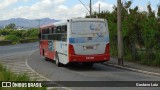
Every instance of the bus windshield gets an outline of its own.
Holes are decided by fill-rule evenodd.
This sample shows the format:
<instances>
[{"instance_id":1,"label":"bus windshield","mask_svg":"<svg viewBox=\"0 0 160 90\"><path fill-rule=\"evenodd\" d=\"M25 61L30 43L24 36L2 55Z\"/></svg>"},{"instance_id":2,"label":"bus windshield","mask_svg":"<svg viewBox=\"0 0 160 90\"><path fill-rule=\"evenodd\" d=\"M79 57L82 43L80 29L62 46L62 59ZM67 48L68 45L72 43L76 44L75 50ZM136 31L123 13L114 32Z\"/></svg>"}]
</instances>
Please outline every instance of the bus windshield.
<instances>
[{"instance_id":1,"label":"bus windshield","mask_svg":"<svg viewBox=\"0 0 160 90\"><path fill-rule=\"evenodd\" d=\"M91 21L75 21L77 22L73 22L71 27L72 27L71 33L73 34L80 35L92 34L101 33L106 33L107 32L106 28L107 30L106 25L106 23L101 21L93 21L95 22Z\"/></svg>"}]
</instances>

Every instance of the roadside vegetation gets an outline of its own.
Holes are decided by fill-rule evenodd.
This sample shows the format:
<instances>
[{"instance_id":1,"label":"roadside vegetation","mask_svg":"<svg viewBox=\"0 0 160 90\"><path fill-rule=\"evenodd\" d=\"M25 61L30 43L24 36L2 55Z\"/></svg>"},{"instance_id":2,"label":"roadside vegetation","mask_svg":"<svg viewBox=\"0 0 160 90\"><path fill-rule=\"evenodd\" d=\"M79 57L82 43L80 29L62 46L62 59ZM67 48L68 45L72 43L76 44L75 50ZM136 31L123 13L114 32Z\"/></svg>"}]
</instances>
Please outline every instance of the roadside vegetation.
<instances>
[{"instance_id":1,"label":"roadside vegetation","mask_svg":"<svg viewBox=\"0 0 160 90\"><path fill-rule=\"evenodd\" d=\"M31 81L29 77L25 74L17 74L19 75L12 73L14 72L12 72L8 70L5 69L7 68L4 68L1 64L0 67L0 81ZM46 88L42 87L44 88L1 88L1 90L46 90Z\"/></svg>"},{"instance_id":2,"label":"roadside vegetation","mask_svg":"<svg viewBox=\"0 0 160 90\"><path fill-rule=\"evenodd\" d=\"M21 29L23 30L16 30L15 28L15 24L11 23L12 24L7 25L5 28L0 30L0 41L4 40L8 41L12 41L12 44L15 44L23 42L25 43L25 41L26 41L30 42L28 40L32 41L31 42L39 40L38 39L38 35L39 31L38 33L38 28L33 28L26 30Z\"/></svg>"},{"instance_id":3,"label":"roadside vegetation","mask_svg":"<svg viewBox=\"0 0 160 90\"><path fill-rule=\"evenodd\" d=\"M160 66L160 5L156 6L158 7L157 10L158 12L156 13L152 10L150 2L147 6L146 4L148 11L140 11L139 7L137 6L131 9L132 1L127 1L122 4L122 26L123 40L124 58L126 60L144 64L149 65ZM94 16L98 16L100 18L104 18L108 20L109 29L110 37L110 43L111 55L117 57L118 52L117 51L117 8L118 7L114 6L114 10L111 12L107 11L103 11L100 13L95 12L94 15Z\"/></svg>"}]
</instances>

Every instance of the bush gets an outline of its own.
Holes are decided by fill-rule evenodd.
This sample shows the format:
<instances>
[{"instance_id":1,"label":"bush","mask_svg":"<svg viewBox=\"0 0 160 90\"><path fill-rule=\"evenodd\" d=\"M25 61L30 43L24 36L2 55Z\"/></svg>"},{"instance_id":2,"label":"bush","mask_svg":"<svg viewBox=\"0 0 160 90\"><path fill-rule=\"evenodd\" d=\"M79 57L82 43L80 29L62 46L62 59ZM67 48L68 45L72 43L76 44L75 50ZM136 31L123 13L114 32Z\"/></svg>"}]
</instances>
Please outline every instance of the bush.
<instances>
[{"instance_id":1,"label":"bush","mask_svg":"<svg viewBox=\"0 0 160 90\"><path fill-rule=\"evenodd\" d=\"M8 70L5 68L0 64L0 80L3 81L31 81L31 80L28 75L24 73L25 74L18 74L18 75L14 73L9 70ZM0 90L46 90L46 88L44 87L40 88L42 87L36 88L37 87L33 88L35 87L31 88L25 88L21 87L23 88L19 87L14 87L12 88L1 88Z\"/></svg>"},{"instance_id":2,"label":"bush","mask_svg":"<svg viewBox=\"0 0 160 90\"><path fill-rule=\"evenodd\" d=\"M32 28L28 30L26 34L28 35L26 35L27 37L28 38L33 39L37 39L38 37L39 32L37 28Z\"/></svg>"},{"instance_id":3,"label":"bush","mask_svg":"<svg viewBox=\"0 0 160 90\"><path fill-rule=\"evenodd\" d=\"M18 41L19 43L20 38L15 35L9 35L5 37L5 40L9 40L13 41L13 44L17 43Z\"/></svg>"},{"instance_id":4,"label":"bush","mask_svg":"<svg viewBox=\"0 0 160 90\"><path fill-rule=\"evenodd\" d=\"M127 1L123 3L122 4L122 28L123 46L123 57L126 61L127 60L144 64L149 65L153 65L160 66L160 51L159 53L160 47L160 19L157 19L155 14L156 14L152 9L150 4L147 5L147 7L148 11L140 11L138 6L137 6L133 8L131 7L132 3L132 1ZM110 45L111 55L117 57L118 55L117 44L117 8L115 5L112 12L104 11L100 12L102 13L94 13L94 15L96 15L100 18L102 18L107 19L108 23L110 39ZM160 15L160 7L159 5L158 9L159 17Z\"/></svg>"},{"instance_id":5,"label":"bush","mask_svg":"<svg viewBox=\"0 0 160 90\"><path fill-rule=\"evenodd\" d=\"M12 43L12 41L8 40L2 40L4 41L0 41L0 46L7 45L13 44Z\"/></svg>"},{"instance_id":6,"label":"bush","mask_svg":"<svg viewBox=\"0 0 160 90\"><path fill-rule=\"evenodd\" d=\"M38 41L38 39L22 39L18 42L23 43L29 43Z\"/></svg>"},{"instance_id":7,"label":"bush","mask_svg":"<svg viewBox=\"0 0 160 90\"><path fill-rule=\"evenodd\" d=\"M10 31L11 30L7 30L3 29L5 30L0 30L0 35L5 35L3 36L8 35L9 35Z\"/></svg>"}]
</instances>

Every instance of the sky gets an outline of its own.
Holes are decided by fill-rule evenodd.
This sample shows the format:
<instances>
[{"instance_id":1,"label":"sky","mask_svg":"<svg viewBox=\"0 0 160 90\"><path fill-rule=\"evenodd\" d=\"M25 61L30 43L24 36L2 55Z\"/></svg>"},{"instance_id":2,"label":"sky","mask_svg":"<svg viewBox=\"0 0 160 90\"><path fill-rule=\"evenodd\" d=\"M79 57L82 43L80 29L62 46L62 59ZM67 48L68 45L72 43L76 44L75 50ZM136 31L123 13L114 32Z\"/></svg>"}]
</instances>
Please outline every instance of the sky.
<instances>
[{"instance_id":1,"label":"sky","mask_svg":"<svg viewBox=\"0 0 160 90\"><path fill-rule=\"evenodd\" d=\"M79 0L0 0L0 20L6 20L12 18L18 18L35 19L46 18L50 18L58 20L68 19L70 18L83 17L89 14L88 10L81 4ZM98 11L99 2L101 5L101 10L103 10L113 11L113 6L116 5L117 5L117 0L92 0L92 5L93 11ZM135 6L139 6L140 11L146 11L147 9L147 4L150 3L151 3L152 7L155 12L157 11L157 5L160 4L160 0L130 0L134 2L133 3L131 7L134 8ZM81 0L85 5L89 10L89 1L91 0ZM122 2L126 1L130 1L128 0L122 0Z\"/></svg>"}]
</instances>

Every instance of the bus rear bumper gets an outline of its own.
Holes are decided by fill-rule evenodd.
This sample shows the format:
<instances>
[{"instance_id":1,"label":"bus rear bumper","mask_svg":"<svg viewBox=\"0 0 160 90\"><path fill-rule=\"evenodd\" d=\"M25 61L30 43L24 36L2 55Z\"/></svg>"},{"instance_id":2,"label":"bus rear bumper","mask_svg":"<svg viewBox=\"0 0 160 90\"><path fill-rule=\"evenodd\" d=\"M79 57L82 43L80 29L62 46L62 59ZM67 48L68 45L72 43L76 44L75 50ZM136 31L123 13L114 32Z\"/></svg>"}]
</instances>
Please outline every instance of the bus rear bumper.
<instances>
[{"instance_id":1,"label":"bus rear bumper","mask_svg":"<svg viewBox=\"0 0 160 90\"><path fill-rule=\"evenodd\" d=\"M110 59L110 54L103 54L101 55L69 55L69 62L103 62L111 60Z\"/></svg>"}]
</instances>

